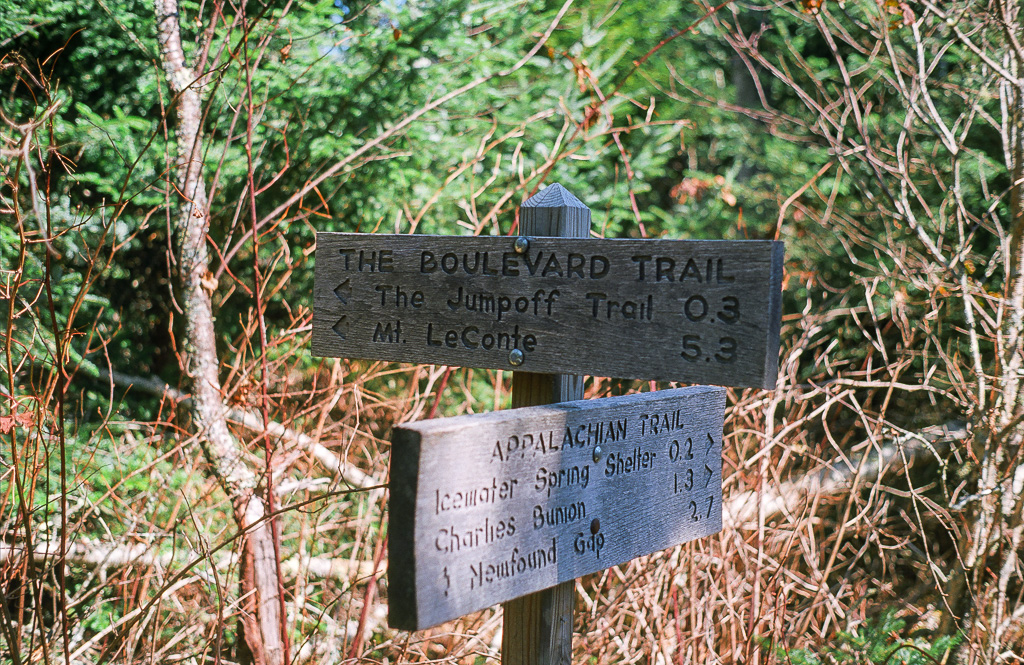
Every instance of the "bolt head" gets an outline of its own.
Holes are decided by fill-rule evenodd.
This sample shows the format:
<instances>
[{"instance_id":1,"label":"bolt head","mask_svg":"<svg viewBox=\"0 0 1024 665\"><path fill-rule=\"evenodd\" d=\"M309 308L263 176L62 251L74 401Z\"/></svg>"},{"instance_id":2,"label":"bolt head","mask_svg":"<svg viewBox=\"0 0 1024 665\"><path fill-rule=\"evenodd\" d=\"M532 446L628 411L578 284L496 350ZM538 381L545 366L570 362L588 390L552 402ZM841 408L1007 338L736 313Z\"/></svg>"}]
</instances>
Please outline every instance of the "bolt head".
<instances>
[{"instance_id":1,"label":"bolt head","mask_svg":"<svg viewBox=\"0 0 1024 665\"><path fill-rule=\"evenodd\" d=\"M513 349L509 354L508 359L509 363L514 366L518 366L522 365L525 359L524 353L519 349Z\"/></svg>"},{"instance_id":2,"label":"bolt head","mask_svg":"<svg viewBox=\"0 0 1024 665\"><path fill-rule=\"evenodd\" d=\"M593 462L599 462L601 458L603 453L602 449L599 445L595 445L593 452Z\"/></svg>"},{"instance_id":3,"label":"bolt head","mask_svg":"<svg viewBox=\"0 0 1024 665\"><path fill-rule=\"evenodd\" d=\"M513 246L516 253L522 254L526 253L529 247L529 241L527 237L523 236L519 236L514 240L514 244Z\"/></svg>"},{"instance_id":4,"label":"bolt head","mask_svg":"<svg viewBox=\"0 0 1024 665\"><path fill-rule=\"evenodd\" d=\"M599 519L595 518L591 523L590 528L590 532L595 535L599 532L600 528L600 524Z\"/></svg>"}]
</instances>

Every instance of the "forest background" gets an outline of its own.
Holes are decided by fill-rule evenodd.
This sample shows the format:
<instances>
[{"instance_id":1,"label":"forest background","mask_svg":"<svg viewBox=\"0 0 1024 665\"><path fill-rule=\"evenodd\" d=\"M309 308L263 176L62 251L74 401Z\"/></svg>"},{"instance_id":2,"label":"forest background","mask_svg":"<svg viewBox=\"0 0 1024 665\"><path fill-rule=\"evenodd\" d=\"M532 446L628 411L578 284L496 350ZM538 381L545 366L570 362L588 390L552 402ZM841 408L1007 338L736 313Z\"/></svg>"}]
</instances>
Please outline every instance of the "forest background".
<instances>
[{"instance_id":1,"label":"forest background","mask_svg":"<svg viewBox=\"0 0 1024 665\"><path fill-rule=\"evenodd\" d=\"M560 182L592 208L597 237L780 238L787 246L780 382L775 392L731 390L726 421L723 533L578 580L574 659L580 662L932 662L1013 663L1024 654L1022 329L1024 325L1024 16L1012 0L812 0L758 3L469 1L0 0L0 588L2 662L485 662L498 657L502 617L496 608L414 635L386 628L386 486L390 428L398 422L508 407L510 375L500 371L312 358L309 351L314 233L318 230L466 235L515 233L518 204L550 183ZM652 390L671 385L588 377L587 398Z\"/></svg>"}]
</instances>

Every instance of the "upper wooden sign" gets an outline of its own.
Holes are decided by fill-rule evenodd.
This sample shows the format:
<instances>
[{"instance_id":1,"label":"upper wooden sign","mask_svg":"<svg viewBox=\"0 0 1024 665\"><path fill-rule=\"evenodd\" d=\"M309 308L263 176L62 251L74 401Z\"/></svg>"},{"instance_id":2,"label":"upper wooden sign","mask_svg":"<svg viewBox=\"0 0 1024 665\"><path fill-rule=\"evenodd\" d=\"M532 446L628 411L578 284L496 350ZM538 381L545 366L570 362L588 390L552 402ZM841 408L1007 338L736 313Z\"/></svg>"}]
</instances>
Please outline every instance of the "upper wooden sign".
<instances>
[{"instance_id":1,"label":"upper wooden sign","mask_svg":"<svg viewBox=\"0 0 1024 665\"><path fill-rule=\"evenodd\" d=\"M391 459L389 522L389 624L400 629L417 630L721 530L722 467L721 452L725 389L703 386L418 422L395 428Z\"/></svg>"},{"instance_id":2,"label":"upper wooden sign","mask_svg":"<svg viewBox=\"0 0 1024 665\"><path fill-rule=\"evenodd\" d=\"M318 233L315 269L313 355L518 370L664 380L743 387L774 388L777 378L783 244L771 241L709 241L547 238L543 237L475 237Z\"/></svg>"}]
</instances>

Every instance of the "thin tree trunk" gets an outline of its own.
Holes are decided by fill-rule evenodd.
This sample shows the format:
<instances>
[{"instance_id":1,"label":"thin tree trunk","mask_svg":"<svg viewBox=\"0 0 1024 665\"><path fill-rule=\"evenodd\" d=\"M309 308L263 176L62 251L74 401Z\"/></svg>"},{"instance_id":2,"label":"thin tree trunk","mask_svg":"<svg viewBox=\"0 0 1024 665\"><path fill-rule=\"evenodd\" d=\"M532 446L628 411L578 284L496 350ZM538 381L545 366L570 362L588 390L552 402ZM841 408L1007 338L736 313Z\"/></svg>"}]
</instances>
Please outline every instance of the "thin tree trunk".
<instances>
[{"instance_id":1,"label":"thin tree trunk","mask_svg":"<svg viewBox=\"0 0 1024 665\"><path fill-rule=\"evenodd\" d=\"M182 198L172 211L179 284L185 320L184 371L192 383L193 409L204 451L218 480L231 501L238 527L248 532L244 540L242 583L243 593L250 601L243 605L249 610L243 618L245 641L255 662L268 665L285 664L284 623L280 610L279 583L272 533L265 503L257 493L259 476L250 466L243 449L229 431L219 378L210 286L205 278L209 273L206 235L209 227L207 194L202 172L201 102L198 77L186 64L181 42L177 0L154 0L162 64L175 98L178 152L175 165L178 193Z\"/></svg>"},{"instance_id":2,"label":"thin tree trunk","mask_svg":"<svg viewBox=\"0 0 1024 665\"><path fill-rule=\"evenodd\" d=\"M961 542L960 551L964 552L963 569L954 571L947 593L949 609L944 615L940 630L951 633L957 623L970 632L972 622L981 623L981 617L986 615L982 661L997 662L1012 618L1007 616L1010 583L1019 568L1019 550L1024 539L1024 463L1020 463L1019 454L1024 441L1024 272L1024 88L1019 79L1023 69L1019 53L1010 47L1003 57L1003 65L1015 78L1001 80L1000 87L1004 116L1002 125L1004 148L1012 178L1008 193L1009 223L1002 256L1008 271L1003 298L1002 324L996 347L995 385L998 390L991 409L977 428L975 450L981 467L977 492L978 500L968 513L971 527ZM1020 5L1015 2L1000 2L994 6L1011 41L1019 41L1023 34ZM972 638L961 644L961 659L965 659L976 640Z\"/></svg>"},{"instance_id":3,"label":"thin tree trunk","mask_svg":"<svg viewBox=\"0 0 1024 665\"><path fill-rule=\"evenodd\" d=\"M1024 536L1024 464L1019 461L1021 447L1024 442L1024 425L1021 420L1024 409L1024 387L1021 380L1024 369L1024 87L1019 80L1023 67L1018 58L1011 55L1011 71L1018 77L1018 81L1003 83L1004 94L1009 100L1008 140L1012 162L1012 181L1010 189L1010 228L1007 257L1010 268L1006 297L1002 337L1006 344L1000 370L1001 392L996 426L991 434L1000 457L1010 461L1010 469L999 463L1001 477L1010 480L999 499L1001 530L995 534L1005 545L1003 561L998 575L990 622L992 638L988 656L996 662L1003 648L1003 640L1009 627L1006 614L1010 582L1018 569L1019 550ZM1014 3L1003 5L1003 15L1008 33L1018 41L1022 34L1020 5Z\"/></svg>"},{"instance_id":4,"label":"thin tree trunk","mask_svg":"<svg viewBox=\"0 0 1024 665\"><path fill-rule=\"evenodd\" d=\"M1010 225L1007 242L1006 256L1009 272L1006 287L1002 335L1004 344L1000 370L1001 385L996 432L1015 424L1022 407L1021 376L1024 365L1024 353L1022 349L1022 336L1024 332L1024 86L1018 81L1002 81L1000 90L1009 117L1004 125L1004 144L1011 160L1012 181L1009 192ZM1018 21L1019 8L1008 9L1003 18L1008 21L1007 30L1022 35ZM1019 77L1022 73L1020 64L1011 56L1008 63L1010 70Z\"/></svg>"}]
</instances>

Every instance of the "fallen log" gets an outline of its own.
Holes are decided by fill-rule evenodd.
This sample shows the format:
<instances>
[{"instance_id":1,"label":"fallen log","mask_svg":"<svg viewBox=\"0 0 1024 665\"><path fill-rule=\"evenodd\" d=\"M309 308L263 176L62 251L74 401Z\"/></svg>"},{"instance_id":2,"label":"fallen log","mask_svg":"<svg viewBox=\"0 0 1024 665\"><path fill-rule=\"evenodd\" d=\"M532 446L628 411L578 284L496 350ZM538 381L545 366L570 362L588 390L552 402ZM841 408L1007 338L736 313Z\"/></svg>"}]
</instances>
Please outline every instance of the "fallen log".
<instances>
[{"instance_id":1,"label":"fallen log","mask_svg":"<svg viewBox=\"0 0 1024 665\"><path fill-rule=\"evenodd\" d=\"M329 449L305 434L294 430L274 421L269 421L265 428L262 416L252 411L235 407L228 407L227 418L253 431L267 434L285 443L309 451L320 464L336 475L353 488L363 489L380 486L383 482L346 461ZM117 371L106 370L97 366L91 366L94 376L99 379L109 381L121 387L134 387L154 396L167 398L186 408L191 406L191 396L158 379L128 375Z\"/></svg>"},{"instance_id":2,"label":"fallen log","mask_svg":"<svg viewBox=\"0 0 1024 665\"><path fill-rule=\"evenodd\" d=\"M170 570L173 566L183 568L203 558L202 554L192 551L165 552L161 553L154 551L154 546L142 543L118 544L100 541L79 540L68 544L65 560L68 564L109 571L132 566L155 569L162 574ZM387 569L385 564L381 564L375 574L373 561L353 561L337 558L301 556L297 555L282 561L281 570L284 575L294 578L301 572L320 579L331 579L343 582L363 582L374 576L382 577ZM36 542L32 549L32 559L36 566L42 567L59 559L59 542ZM17 564L29 553L23 544L2 542L0 546L0 564ZM216 570L224 570L238 565L239 556L235 553L227 553L221 556L204 555L212 560ZM195 567L196 574L203 578L203 568Z\"/></svg>"},{"instance_id":3,"label":"fallen log","mask_svg":"<svg viewBox=\"0 0 1024 665\"><path fill-rule=\"evenodd\" d=\"M860 479L867 481L875 479L897 466L901 466L905 455L908 464L928 454L938 455L954 441L966 439L968 435L966 423L955 421L944 425L901 434L886 441L880 448L868 453ZM845 458L838 457L796 480L773 486L766 485L761 492L760 502L763 506L766 519L781 513L794 513L807 498L820 494L835 494L849 491L849 485L858 470ZM757 528L759 501L758 490L747 490L730 496L723 504L724 522L736 528Z\"/></svg>"}]
</instances>

